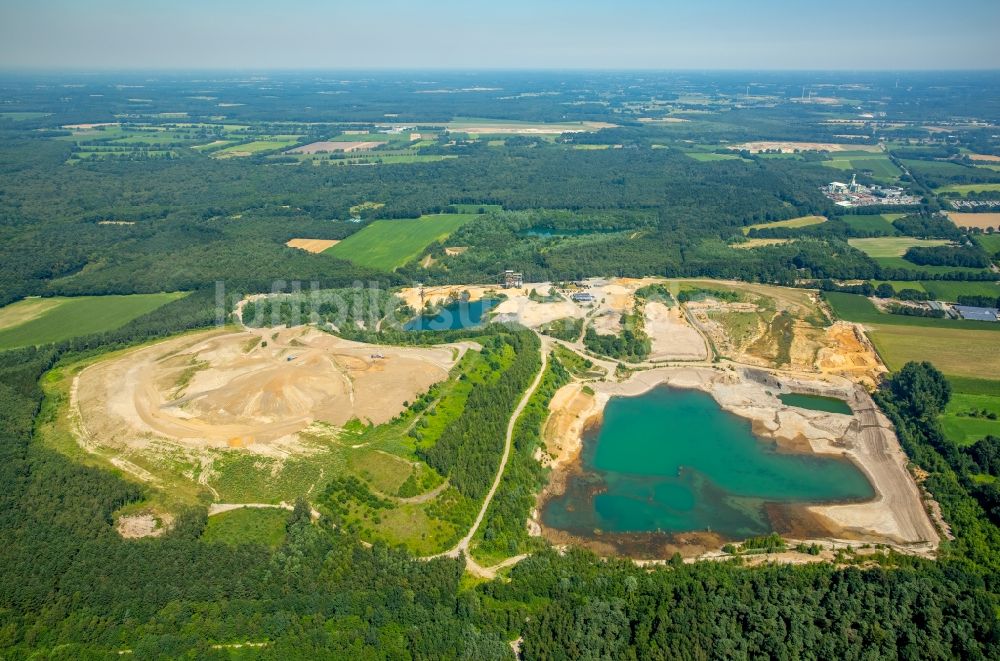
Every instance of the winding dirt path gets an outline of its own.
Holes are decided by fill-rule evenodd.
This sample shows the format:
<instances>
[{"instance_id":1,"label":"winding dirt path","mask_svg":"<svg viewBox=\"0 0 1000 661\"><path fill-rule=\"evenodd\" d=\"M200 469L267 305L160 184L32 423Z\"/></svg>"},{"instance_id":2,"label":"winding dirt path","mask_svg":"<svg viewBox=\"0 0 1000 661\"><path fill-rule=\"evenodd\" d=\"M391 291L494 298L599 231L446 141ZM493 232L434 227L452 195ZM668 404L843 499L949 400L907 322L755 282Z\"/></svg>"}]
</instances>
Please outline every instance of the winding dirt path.
<instances>
[{"instance_id":1,"label":"winding dirt path","mask_svg":"<svg viewBox=\"0 0 1000 661\"><path fill-rule=\"evenodd\" d=\"M469 545L482 522L502 479L510 454L514 429L516 422L540 384L547 367L548 353L545 349L545 343L542 339L541 350L541 366L533 381L514 410L509 420L506 432L504 449L498 469L495 475L493 483L484 500L478 515L467 533L455 546L448 550L422 559L428 560L441 557L457 558L464 554L469 571L478 576L489 577L495 574L496 569L513 564L519 561L523 556L508 559L494 568L483 568L474 561L469 553Z\"/></svg>"}]
</instances>

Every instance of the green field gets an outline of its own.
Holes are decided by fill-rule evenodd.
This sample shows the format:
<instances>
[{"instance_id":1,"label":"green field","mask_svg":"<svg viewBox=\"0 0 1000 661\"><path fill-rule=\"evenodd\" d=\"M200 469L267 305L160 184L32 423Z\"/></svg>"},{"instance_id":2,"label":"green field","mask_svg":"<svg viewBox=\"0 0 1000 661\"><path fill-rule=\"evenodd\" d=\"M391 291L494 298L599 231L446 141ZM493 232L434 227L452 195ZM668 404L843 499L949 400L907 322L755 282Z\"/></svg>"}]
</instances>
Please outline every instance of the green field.
<instances>
[{"instance_id":1,"label":"green field","mask_svg":"<svg viewBox=\"0 0 1000 661\"><path fill-rule=\"evenodd\" d=\"M889 314L880 312L868 299L861 295L838 292L823 292L822 296L826 300L837 317L844 320L862 324L891 325L991 332L1000 331L1000 322L970 321L955 319L940 319Z\"/></svg>"},{"instance_id":2,"label":"green field","mask_svg":"<svg viewBox=\"0 0 1000 661\"><path fill-rule=\"evenodd\" d=\"M242 144L233 145L212 153L212 156L216 158L229 158L249 155L253 155L258 153L290 148L299 142L300 138L297 136L274 136L273 138L257 140Z\"/></svg>"},{"instance_id":3,"label":"green field","mask_svg":"<svg viewBox=\"0 0 1000 661\"><path fill-rule=\"evenodd\" d=\"M982 183L978 184L965 184L944 186L936 190L940 193L957 193L963 196L969 195L969 193L990 192L1000 191L1000 183Z\"/></svg>"},{"instance_id":4,"label":"green field","mask_svg":"<svg viewBox=\"0 0 1000 661\"><path fill-rule=\"evenodd\" d=\"M1000 397L988 395L954 392L941 420L945 434L952 441L961 445L971 444L988 435L1000 437ZM997 416L998 419L990 419L988 415L984 416L983 412Z\"/></svg>"},{"instance_id":5,"label":"green field","mask_svg":"<svg viewBox=\"0 0 1000 661\"><path fill-rule=\"evenodd\" d=\"M745 235L754 229L775 228L799 228L819 224L826 222L826 218L822 216L811 215L780 221L765 223L760 223L742 228Z\"/></svg>"},{"instance_id":6,"label":"green field","mask_svg":"<svg viewBox=\"0 0 1000 661\"><path fill-rule=\"evenodd\" d=\"M829 160L821 162L824 166L846 171L860 172L864 171L871 172L871 176L882 181L896 181L902 172L886 155L867 152L839 154Z\"/></svg>"},{"instance_id":7,"label":"green field","mask_svg":"<svg viewBox=\"0 0 1000 661\"><path fill-rule=\"evenodd\" d=\"M710 162L728 160L742 160L741 156L736 153L725 153L703 152L685 152L685 155L695 160L702 162Z\"/></svg>"},{"instance_id":8,"label":"green field","mask_svg":"<svg viewBox=\"0 0 1000 661\"><path fill-rule=\"evenodd\" d=\"M862 251L874 259L900 257L911 247L924 247L946 245L949 241L941 240L919 239L908 237L878 237L876 238L857 238L849 239L848 243L853 247ZM918 265L910 265L915 269Z\"/></svg>"},{"instance_id":9,"label":"green field","mask_svg":"<svg viewBox=\"0 0 1000 661\"><path fill-rule=\"evenodd\" d=\"M988 253L993 254L1000 253L1000 233L996 233L992 234L982 234L975 236L976 240Z\"/></svg>"},{"instance_id":10,"label":"green field","mask_svg":"<svg viewBox=\"0 0 1000 661\"><path fill-rule=\"evenodd\" d=\"M891 324L871 325L868 334L883 360L892 371L898 370L909 361L930 361L946 375L987 379L995 378L1000 372L1000 336L995 331L946 327L915 326Z\"/></svg>"},{"instance_id":11,"label":"green field","mask_svg":"<svg viewBox=\"0 0 1000 661\"><path fill-rule=\"evenodd\" d=\"M887 234L894 234L896 230L891 221L901 216L901 214L884 214L880 215L850 215L839 218L854 230L862 232L869 232Z\"/></svg>"},{"instance_id":12,"label":"green field","mask_svg":"<svg viewBox=\"0 0 1000 661\"><path fill-rule=\"evenodd\" d=\"M259 544L274 549L281 545L285 537L285 529L291 513L285 509L267 508L243 508L229 511L210 517L201 538L210 543L221 543L233 546L241 544Z\"/></svg>"},{"instance_id":13,"label":"green field","mask_svg":"<svg viewBox=\"0 0 1000 661\"><path fill-rule=\"evenodd\" d=\"M426 247L437 241L442 241L461 226L477 217L477 214L440 214L426 216L416 219L377 220L326 251L336 257L350 260L356 264L391 271L418 257Z\"/></svg>"},{"instance_id":14,"label":"green field","mask_svg":"<svg viewBox=\"0 0 1000 661\"><path fill-rule=\"evenodd\" d=\"M97 296L37 298L24 299L0 309L0 350L23 346L38 345L62 341L70 338L117 329L134 319L185 295L181 293Z\"/></svg>"},{"instance_id":15,"label":"green field","mask_svg":"<svg viewBox=\"0 0 1000 661\"><path fill-rule=\"evenodd\" d=\"M1000 284L993 282L932 281L923 281L923 289L928 292L934 300L940 300L954 303L960 295L1000 297Z\"/></svg>"}]
</instances>

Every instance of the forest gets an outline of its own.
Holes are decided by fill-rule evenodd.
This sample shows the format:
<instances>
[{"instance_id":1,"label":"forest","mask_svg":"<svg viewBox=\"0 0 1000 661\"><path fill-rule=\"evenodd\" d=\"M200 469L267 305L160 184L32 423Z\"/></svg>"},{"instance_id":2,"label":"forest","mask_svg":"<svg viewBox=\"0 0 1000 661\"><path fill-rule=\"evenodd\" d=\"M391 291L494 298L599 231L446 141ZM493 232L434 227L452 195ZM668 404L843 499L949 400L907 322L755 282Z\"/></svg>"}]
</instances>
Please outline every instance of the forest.
<instances>
[{"instance_id":1,"label":"forest","mask_svg":"<svg viewBox=\"0 0 1000 661\"><path fill-rule=\"evenodd\" d=\"M510 460L471 551L486 560L532 553L493 581L471 578L462 559L417 560L401 548L364 544L337 505L353 498L378 515L385 503L357 480L334 480L316 496L334 515L313 521L304 500L288 513L280 545L206 541L207 509L192 506L163 537L125 540L112 527L116 511L144 502L153 488L44 447L34 430L59 408L44 399L41 384L51 368L230 320L234 303L249 293L284 293L246 305L243 318L251 324L292 323L314 311L348 340L414 345L478 338L493 376L472 383L466 408L420 456L471 502L489 490L509 416L539 368L537 336L496 324L471 331L413 332L371 323L374 309L399 305L386 292L399 285L492 282L505 267L521 270L527 282L618 275L702 276L791 284L817 283L825 290L919 299L927 293L873 280L998 279L997 273L889 267L852 248L847 239L893 234L967 242L967 234L939 220L936 186L999 178L961 160L965 150L1000 154L995 135L974 122L1000 117L995 73L858 73L849 83L821 76L821 83L851 96L847 106L792 103L817 73L757 73L751 99L745 73L542 73L492 72L471 83L466 75L434 74L441 94L416 94L427 85L381 72L350 80L304 73L276 75L263 86L232 79L211 80L226 108L197 98L206 83L170 73L154 81L127 74L0 76L7 104L0 116L0 305L31 296L185 291L190 293L115 330L49 345L0 352L0 651L4 658L514 659L514 640L523 659L810 658L1000 658L1000 505L998 440L988 436L962 449L947 441L938 419L950 399L948 383L931 364L908 364L874 393L954 534L933 561L876 549L862 556L844 548L833 562L753 566L745 559L643 566L577 549L556 552L523 525L546 474L535 458L549 399L576 368L551 354L540 386L515 424ZM420 130L465 117L538 122L601 121L616 127L588 133L481 140L435 138L429 152L456 156L431 162L342 167L257 158L214 159L182 145L171 158L79 160L66 123L129 121L162 128L160 113L186 113L191 122L246 124L264 135L298 122L317 123L301 135L326 138L324 122L376 131L389 115ZM830 115L857 115L859 109L890 114L898 127L863 121L856 144L871 145L886 137L913 174L901 182L925 196L924 205L881 227L823 197L818 188L845 172L822 165L829 154L753 154L728 148L749 140L831 140L844 130ZM458 204L483 212L414 262L389 273L285 246L291 238L344 239L372 222L454 210ZM650 349L643 332L617 336L583 335L588 347L619 358L642 358ZM972 248L920 249L927 264L961 265ZM816 214L830 220L810 227L744 229L754 224ZM952 122L970 121L933 144L927 122ZM574 321L551 332L575 340L584 329ZM793 241L748 249L737 247L759 237ZM220 134L210 126L191 129L208 140ZM147 85L138 109L133 85ZM371 298L350 298L360 284ZM700 162L690 151L722 157Z\"/></svg>"}]
</instances>

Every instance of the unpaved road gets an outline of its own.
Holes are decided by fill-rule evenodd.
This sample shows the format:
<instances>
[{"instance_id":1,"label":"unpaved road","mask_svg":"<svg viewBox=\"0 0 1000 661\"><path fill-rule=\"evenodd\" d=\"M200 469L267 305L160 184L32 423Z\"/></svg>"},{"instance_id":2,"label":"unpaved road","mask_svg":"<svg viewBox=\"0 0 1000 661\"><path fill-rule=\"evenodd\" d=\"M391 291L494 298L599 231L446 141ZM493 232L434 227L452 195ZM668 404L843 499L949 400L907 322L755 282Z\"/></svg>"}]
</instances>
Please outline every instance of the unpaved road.
<instances>
[{"instance_id":1,"label":"unpaved road","mask_svg":"<svg viewBox=\"0 0 1000 661\"><path fill-rule=\"evenodd\" d=\"M474 561L469 553L469 545L482 522L501 481L511 451L514 428L517 420L527 405L540 383L547 367L548 354L545 339L541 337L542 341L541 352L541 366L534 380L525 393L510 417L506 432L504 449L498 469L495 475L493 483L484 500L480 510L474 522L465 536L453 547L447 551L423 558L427 560L442 557L457 558L464 553L468 570L475 575L483 577L493 577L497 569L514 564L526 556L517 556L506 560L493 568L484 568Z\"/></svg>"}]
</instances>

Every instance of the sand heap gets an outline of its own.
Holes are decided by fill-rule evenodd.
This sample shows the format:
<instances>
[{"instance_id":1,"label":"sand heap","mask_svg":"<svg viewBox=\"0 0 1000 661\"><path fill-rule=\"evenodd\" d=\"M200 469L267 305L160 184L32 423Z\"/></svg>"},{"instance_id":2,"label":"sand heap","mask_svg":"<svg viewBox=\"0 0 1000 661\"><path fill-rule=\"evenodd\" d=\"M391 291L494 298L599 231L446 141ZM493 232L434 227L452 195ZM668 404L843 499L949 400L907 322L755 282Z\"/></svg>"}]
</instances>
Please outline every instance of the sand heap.
<instances>
[{"instance_id":1,"label":"sand heap","mask_svg":"<svg viewBox=\"0 0 1000 661\"><path fill-rule=\"evenodd\" d=\"M468 345L416 348L384 347L350 342L316 330L301 328L232 332L216 330L179 337L94 364L79 374L73 392L84 442L115 448L139 448L152 441L165 441L190 447L245 447L268 454L270 446L282 446L283 452L295 446L298 433L316 421L340 426L355 418L377 424L386 422L404 410L405 404L445 377Z\"/></svg>"}]
</instances>

